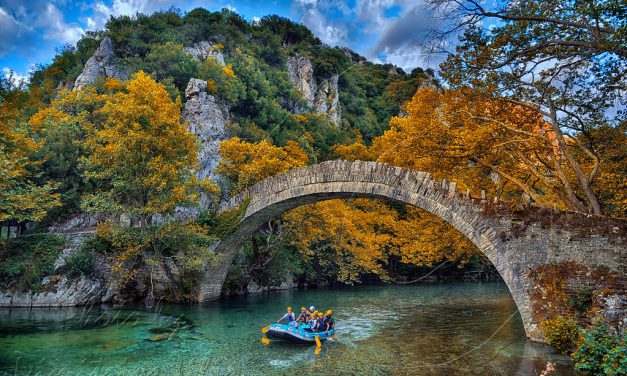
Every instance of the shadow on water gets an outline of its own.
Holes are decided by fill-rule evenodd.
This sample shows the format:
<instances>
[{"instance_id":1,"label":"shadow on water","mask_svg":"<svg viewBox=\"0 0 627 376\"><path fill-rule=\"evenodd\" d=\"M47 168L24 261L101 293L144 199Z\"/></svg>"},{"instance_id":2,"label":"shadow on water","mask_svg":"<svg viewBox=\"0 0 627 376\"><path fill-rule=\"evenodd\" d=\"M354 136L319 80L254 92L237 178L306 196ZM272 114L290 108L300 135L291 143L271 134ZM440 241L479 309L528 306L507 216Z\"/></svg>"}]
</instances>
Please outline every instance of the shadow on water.
<instances>
[{"instance_id":1,"label":"shadow on water","mask_svg":"<svg viewBox=\"0 0 627 376\"><path fill-rule=\"evenodd\" d=\"M236 298L194 306L159 306L153 311L128 308L123 310L101 307L46 309L0 309L0 374L127 375L147 374L208 375L285 375L303 372L325 375L345 374L352 375L538 375L550 360L558 366L555 375L574 375L571 362L546 346L528 342L515 305L504 284L445 283L407 286L366 286L344 289L296 290ZM320 308L332 308L336 313L338 341L324 344L319 356L314 355L313 347L277 342L264 346L260 341L260 328L278 319L287 305L297 307L314 305Z\"/></svg>"}]
</instances>

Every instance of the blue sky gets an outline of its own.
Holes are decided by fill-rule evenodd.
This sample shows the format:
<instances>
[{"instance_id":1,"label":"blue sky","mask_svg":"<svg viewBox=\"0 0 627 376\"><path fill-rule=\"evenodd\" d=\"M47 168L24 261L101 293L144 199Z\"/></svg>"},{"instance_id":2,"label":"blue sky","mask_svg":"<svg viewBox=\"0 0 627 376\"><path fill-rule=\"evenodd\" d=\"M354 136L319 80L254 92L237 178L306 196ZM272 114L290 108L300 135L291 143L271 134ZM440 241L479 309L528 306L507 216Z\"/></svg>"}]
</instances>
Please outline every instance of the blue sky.
<instances>
[{"instance_id":1,"label":"blue sky","mask_svg":"<svg viewBox=\"0 0 627 376\"><path fill-rule=\"evenodd\" d=\"M25 76L34 64L50 62L57 48L67 43L74 44L86 30L102 29L108 17L125 14L132 15L138 12L148 14L174 6L184 11L202 7L213 11L225 8L235 11L249 20L271 14L278 14L308 26L321 40L332 46L346 46L365 56L372 61L392 63L408 70L418 66L436 68L437 58L429 58L423 54L420 46L433 22L425 13L423 0L214 0L88 0L78 1L56 0L49 1L35 0L0 0L0 68L5 74L10 70Z\"/></svg>"}]
</instances>

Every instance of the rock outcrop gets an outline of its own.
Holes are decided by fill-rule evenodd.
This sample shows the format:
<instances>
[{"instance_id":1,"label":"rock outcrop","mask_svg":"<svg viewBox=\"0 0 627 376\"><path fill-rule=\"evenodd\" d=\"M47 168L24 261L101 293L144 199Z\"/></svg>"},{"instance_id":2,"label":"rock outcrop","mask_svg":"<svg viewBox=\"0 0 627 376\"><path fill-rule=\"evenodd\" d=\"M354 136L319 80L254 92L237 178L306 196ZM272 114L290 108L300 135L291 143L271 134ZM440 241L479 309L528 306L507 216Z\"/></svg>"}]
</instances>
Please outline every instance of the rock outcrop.
<instances>
[{"instance_id":1,"label":"rock outcrop","mask_svg":"<svg viewBox=\"0 0 627 376\"><path fill-rule=\"evenodd\" d=\"M288 59L287 66L290 81L301 95L303 99L293 106L293 113L302 113L306 111L313 111L318 114L326 115L329 123L338 126L341 119L339 108L338 76L334 75L328 79L322 80L318 82L315 77L313 67L310 60L306 57L302 56L293 56Z\"/></svg>"},{"instance_id":2,"label":"rock outcrop","mask_svg":"<svg viewBox=\"0 0 627 376\"><path fill-rule=\"evenodd\" d=\"M92 304L106 303L112 301L115 288L109 281L107 261L104 255L97 255L94 261L96 271L90 276L81 275L76 278L69 278L63 274L63 270L69 257L80 249L86 234L68 235L68 247L61 252L54 265L54 275L44 277L42 281L42 291L38 292L28 291L24 292L14 291L0 291L0 307L54 307L77 306Z\"/></svg>"},{"instance_id":3,"label":"rock outcrop","mask_svg":"<svg viewBox=\"0 0 627 376\"><path fill-rule=\"evenodd\" d=\"M219 52L214 45L207 41L202 41L194 44L190 46L184 48L184 52L192 56L197 60L201 61L205 61L207 58L211 57L215 58L217 62L223 66L226 66L223 53Z\"/></svg>"},{"instance_id":4,"label":"rock outcrop","mask_svg":"<svg viewBox=\"0 0 627 376\"><path fill-rule=\"evenodd\" d=\"M86 63L82 72L75 81L74 86L74 90L81 89L86 86L91 85L99 78L104 78L108 77L117 78L123 80L128 80L128 73L116 65L116 58L111 39L107 36L101 41L100 45Z\"/></svg>"},{"instance_id":5,"label":"rock outcrop","mask_svg":"<svg viewBox=\"0 0 627 376\"><path fill-rule=\"evenodd\" d=\"M183 111L183 118L188 122L188 130L197 135L200 144L198 152L198 156L200 165L199 178L204 178L208 177L217 182L217 176L213 173L220 159L218 150L221 141L227 139L226 126L229 118L226 106L222 104L213 96L207 93L207 82L203 80L192 78L189 83L185 91L186 100L185 107Z\"/></svg>"}]
</instances>

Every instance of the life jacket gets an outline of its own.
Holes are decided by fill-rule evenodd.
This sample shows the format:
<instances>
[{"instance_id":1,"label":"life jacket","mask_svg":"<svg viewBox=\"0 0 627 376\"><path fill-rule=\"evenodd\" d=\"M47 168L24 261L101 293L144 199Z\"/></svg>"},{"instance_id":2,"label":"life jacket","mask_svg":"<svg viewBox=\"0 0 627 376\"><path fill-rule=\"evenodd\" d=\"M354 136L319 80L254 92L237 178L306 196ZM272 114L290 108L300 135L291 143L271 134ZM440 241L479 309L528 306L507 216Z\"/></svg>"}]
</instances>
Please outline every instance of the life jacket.
<instances>
[{"instance_id":1,"label":"life jacket","mask_svg":"<svg viewBox=\"0 0 627 376\"><path fill-rule=\"evenodd\" d=\"M284 315L284 319L286 320L288 324L296 321L294 313L293 312L291 313L287 313Z\"/></svg>"},{"instance_id":2,"label":"life jacket","mask_svg":"<svg viewBox=\"0 0 627 376\"><path fill-rule=\"evenodd\" d=\"M326 315L325 318L325 326L328 323L330 329L334 328L335 322L334 324L334 320L332 316L327 317Z\"/></svg>"}]
</instances>

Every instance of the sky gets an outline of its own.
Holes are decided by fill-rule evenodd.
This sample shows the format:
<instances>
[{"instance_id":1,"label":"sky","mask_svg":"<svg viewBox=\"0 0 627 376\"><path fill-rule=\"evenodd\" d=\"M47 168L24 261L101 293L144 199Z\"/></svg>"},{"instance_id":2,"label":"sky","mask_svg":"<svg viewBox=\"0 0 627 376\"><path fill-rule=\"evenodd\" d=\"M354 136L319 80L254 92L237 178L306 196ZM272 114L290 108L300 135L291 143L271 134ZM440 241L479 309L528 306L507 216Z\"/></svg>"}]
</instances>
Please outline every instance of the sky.
<instances>
[{"instance_id":1,"label":"sky","mask_svg":"<svg viewBox=\"0 0 627 376\"><path fill-rule=\"evenodd\" d=\"M137 12L147 14L173 7L186 11L199 7L214 11L226 8L238 13L250 21L271 14L277 14L305 25L324 42L331 46L348 47L374 62L394 64L408 71L418 66L436 68L439 62L437 58L423 53L420 47L434 21L425 15L424 0L213 0L87 0L78 1L58 0L0 0L0 67L3 75L13 70L18 78L25 77L35 64L49 64L55 54L55 50L64 45L76 43L86 31L102 29L110 16L133 15Z\"/></svg>"}]
</instances>

